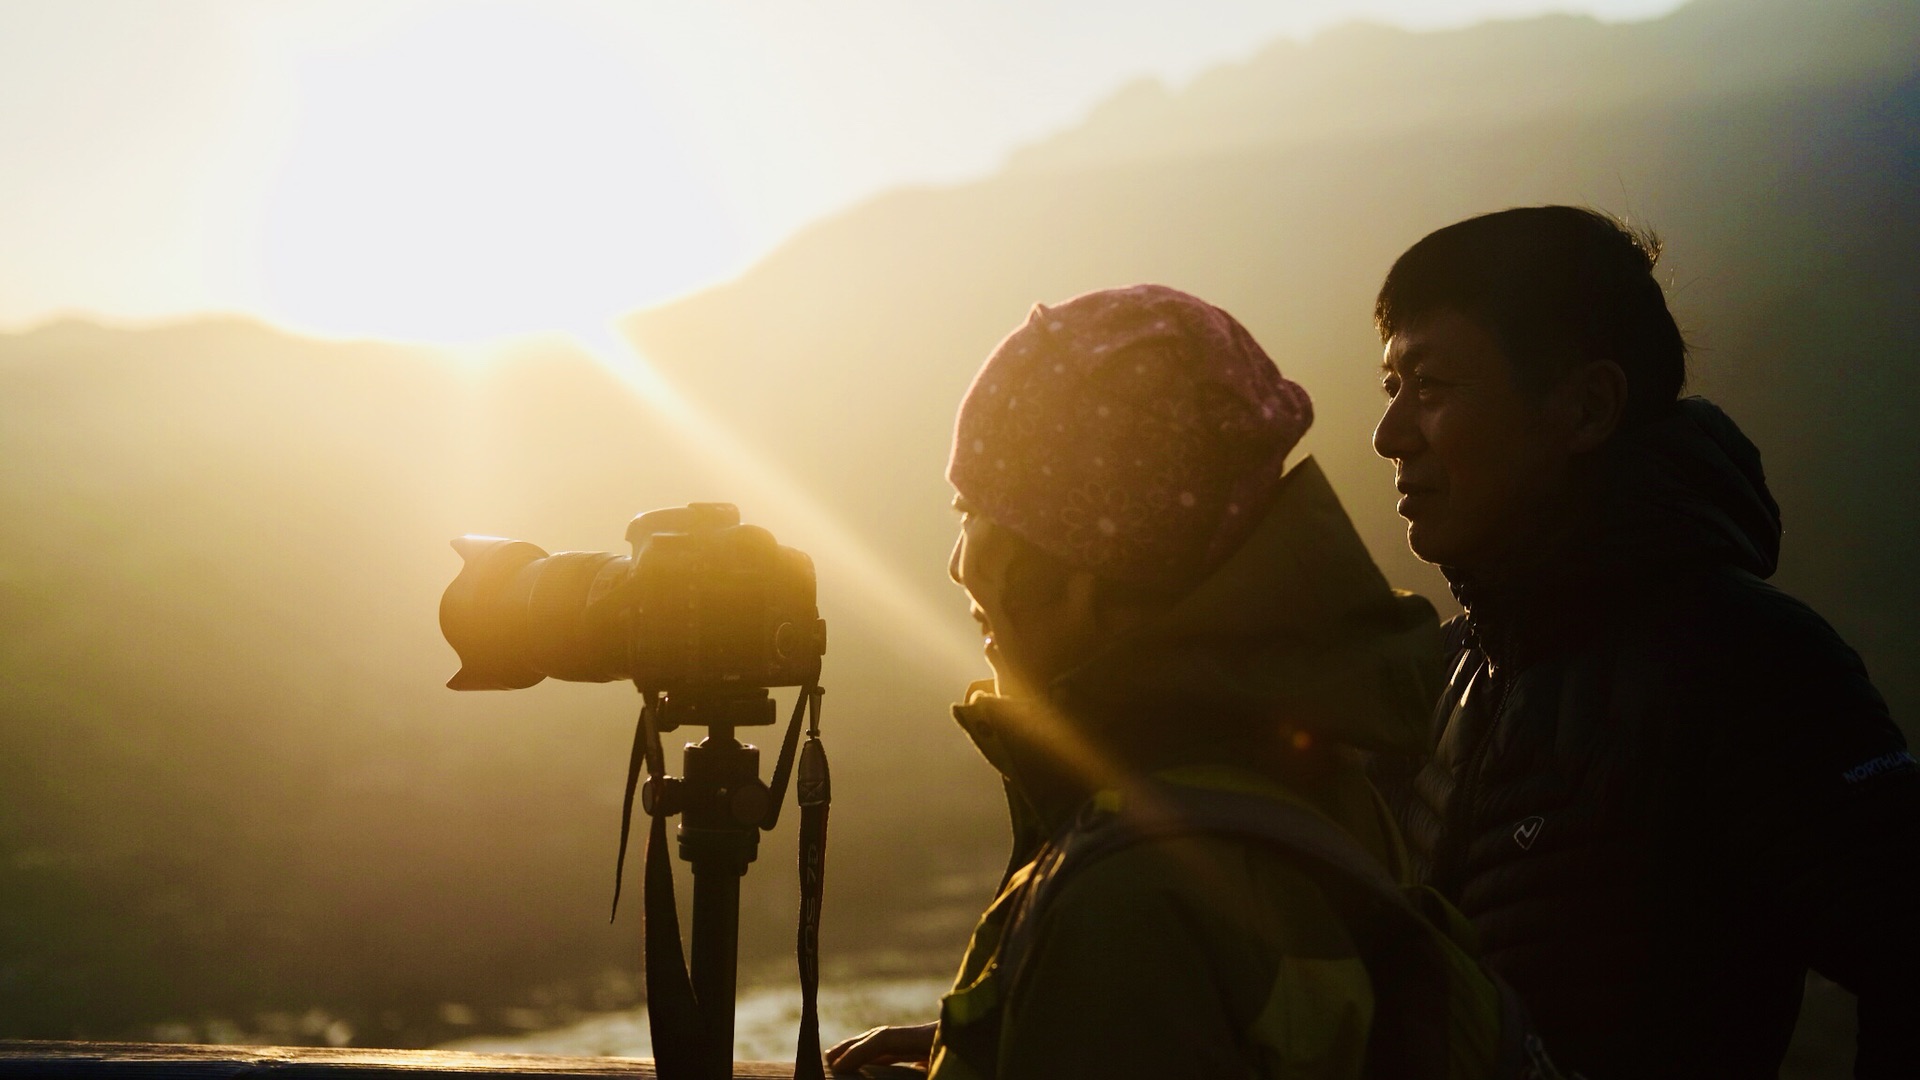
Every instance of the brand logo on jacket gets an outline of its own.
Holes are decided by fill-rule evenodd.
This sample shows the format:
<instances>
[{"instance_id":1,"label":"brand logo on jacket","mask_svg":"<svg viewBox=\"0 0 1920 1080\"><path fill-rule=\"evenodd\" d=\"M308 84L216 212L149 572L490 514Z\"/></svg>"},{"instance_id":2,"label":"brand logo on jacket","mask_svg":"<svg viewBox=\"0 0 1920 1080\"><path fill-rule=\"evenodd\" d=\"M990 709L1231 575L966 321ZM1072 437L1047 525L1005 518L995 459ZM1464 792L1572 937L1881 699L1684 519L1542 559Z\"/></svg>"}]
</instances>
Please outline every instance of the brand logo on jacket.
<instances>
[{"instance_id":1,"label":"brand logo on jacket","mask_svg":"<svg viewBox=\"0 0 1920 1080\"><path fill-rule=\"evenodd\" d=\"M1512 834L1515 841L1522 850L1530 849L1544 824L1544 817L1538 816L1532 816L1518 823Z\"/></svg>"},{"instance_id":2,"label":"brand logo on jacket","mask_svg":"<svg viewBox=\"0 0 1920 1080\"><path fill-rule=\"evenodd\" d=\"M1901 750L1878 755L1842 773L1842 779L1849 784L1855 784L1887 773L1913 771L1918 763L1910 751Z\"/></svg>"}]
</instances>

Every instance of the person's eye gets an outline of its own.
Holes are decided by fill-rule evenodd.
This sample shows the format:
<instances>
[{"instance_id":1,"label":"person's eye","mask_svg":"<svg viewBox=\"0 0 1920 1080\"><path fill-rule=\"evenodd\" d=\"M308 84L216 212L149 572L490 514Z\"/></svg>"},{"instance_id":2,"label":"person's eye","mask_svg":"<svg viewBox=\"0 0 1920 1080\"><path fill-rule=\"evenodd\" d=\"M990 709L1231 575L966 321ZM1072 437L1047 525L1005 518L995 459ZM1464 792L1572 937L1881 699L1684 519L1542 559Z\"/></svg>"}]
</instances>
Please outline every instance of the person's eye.
<instances>
[{"instance_id":1,"label":"person's eye","mask_svg":"<svg viewBox=\"0 0 1920 1080\"><path fill-rule=\"evenodd\" d=\"M1394 398L1397 394L1400 387L1400 380L1398 376L1393 374L1385 374L1380 381L1380 386L1382 391L1388 399Z\"/></svg>"}]
</instances>

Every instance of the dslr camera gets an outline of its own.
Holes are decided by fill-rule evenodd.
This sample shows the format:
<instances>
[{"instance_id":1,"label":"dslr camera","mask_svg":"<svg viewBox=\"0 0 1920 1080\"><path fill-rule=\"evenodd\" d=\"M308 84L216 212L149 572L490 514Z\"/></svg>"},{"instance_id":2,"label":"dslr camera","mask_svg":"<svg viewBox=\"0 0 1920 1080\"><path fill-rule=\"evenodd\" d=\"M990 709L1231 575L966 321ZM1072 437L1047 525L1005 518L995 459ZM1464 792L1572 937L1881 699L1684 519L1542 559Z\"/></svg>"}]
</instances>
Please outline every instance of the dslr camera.
<instances>
[{"instance_id":1,"label":"dslr camera","mask_svg":"<svg viewBox=\"0 0 1920 1080\"><path fill-rule=\"evenodd\" d=\"M447 686L457 690L520 689L551 678L588 682L631 680L641 692L673 695L682 722L699 723L700 702L733 700L732 715L743 702L765 700L765 720L734 718L733 723L772 723L772 703L764 688L815 684L825 649L825 623L817 613L814 565L806 553L778 544L768 530L742 523L735 505L698 503L640 514L625 530L633 554L576 551L551 554L528 542L469 534L452 542L465 564L441 598L441 629L462 663Z\"/></svg>"}]
</instances>

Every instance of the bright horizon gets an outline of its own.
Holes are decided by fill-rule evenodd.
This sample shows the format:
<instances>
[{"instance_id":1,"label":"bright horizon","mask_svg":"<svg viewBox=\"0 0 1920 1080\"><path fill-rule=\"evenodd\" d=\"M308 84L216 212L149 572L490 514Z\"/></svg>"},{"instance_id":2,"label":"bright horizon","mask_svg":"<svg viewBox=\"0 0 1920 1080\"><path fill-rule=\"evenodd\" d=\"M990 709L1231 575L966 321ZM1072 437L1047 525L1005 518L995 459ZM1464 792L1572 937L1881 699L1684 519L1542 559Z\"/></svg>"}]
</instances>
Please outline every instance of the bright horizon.
<instances>
[{"instance_id":1,"label":"bright horizon","mask_svg":"<svg viewBox=\"0 0 1920 1080\"><path fill-rule=\"evenodd\" d=\"M1562 10L1613 20L1658 17L1677 0L1312 0L1284 5L1212 0L1173 19L1070 0L1039 6L986 2L905 8L866 0L836 0L799 10L756 0L641 9L605 0L247 4L236 0L58 5L0 2L0 194L13 213L0 217L0 329L16 330L68 315L134 323L231 312L317 335L463 343L590 326L733 277L805 226L888 189L988 176L1018 147L1071 127L1119 87L1146 75L1177 87L1208 68L1246 59L1269 44L1361 18L1422 30Z\"/></svg>"}]
</instances>

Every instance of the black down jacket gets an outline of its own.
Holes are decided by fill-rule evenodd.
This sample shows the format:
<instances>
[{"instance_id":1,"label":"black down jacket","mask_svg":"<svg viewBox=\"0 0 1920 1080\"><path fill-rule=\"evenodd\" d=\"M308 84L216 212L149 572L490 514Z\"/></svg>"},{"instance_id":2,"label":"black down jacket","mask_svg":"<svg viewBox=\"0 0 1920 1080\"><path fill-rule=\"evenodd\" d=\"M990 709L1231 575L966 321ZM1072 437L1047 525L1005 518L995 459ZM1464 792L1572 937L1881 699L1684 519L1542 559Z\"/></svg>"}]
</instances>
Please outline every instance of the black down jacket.
<instances>
[{"instance_id":1,"label":"black down jacket","mask_svg":"<svg viewBox=\"0 0 1920 1080\"><path fill-rule=\"evenodd\" d=\"M1809 966L1860 995L1859 1077L1920 1076L1920 771L1856 654L1809 608L1766 583L1778 556L1779 519L1751 442L1712 404L1690 398L1660 423L1616 439L1594 471L1596 524L1499 583L1449 574L1467 613L1455 626L1450 682L1436 711L1431 758L1375 761L1375 772L1407 835L1416 870L1474 921L1489 964L1521 992L1558 1063L1591 1077L1775 1077L1794 1025Z\"/></svg>"}]
</instances>

